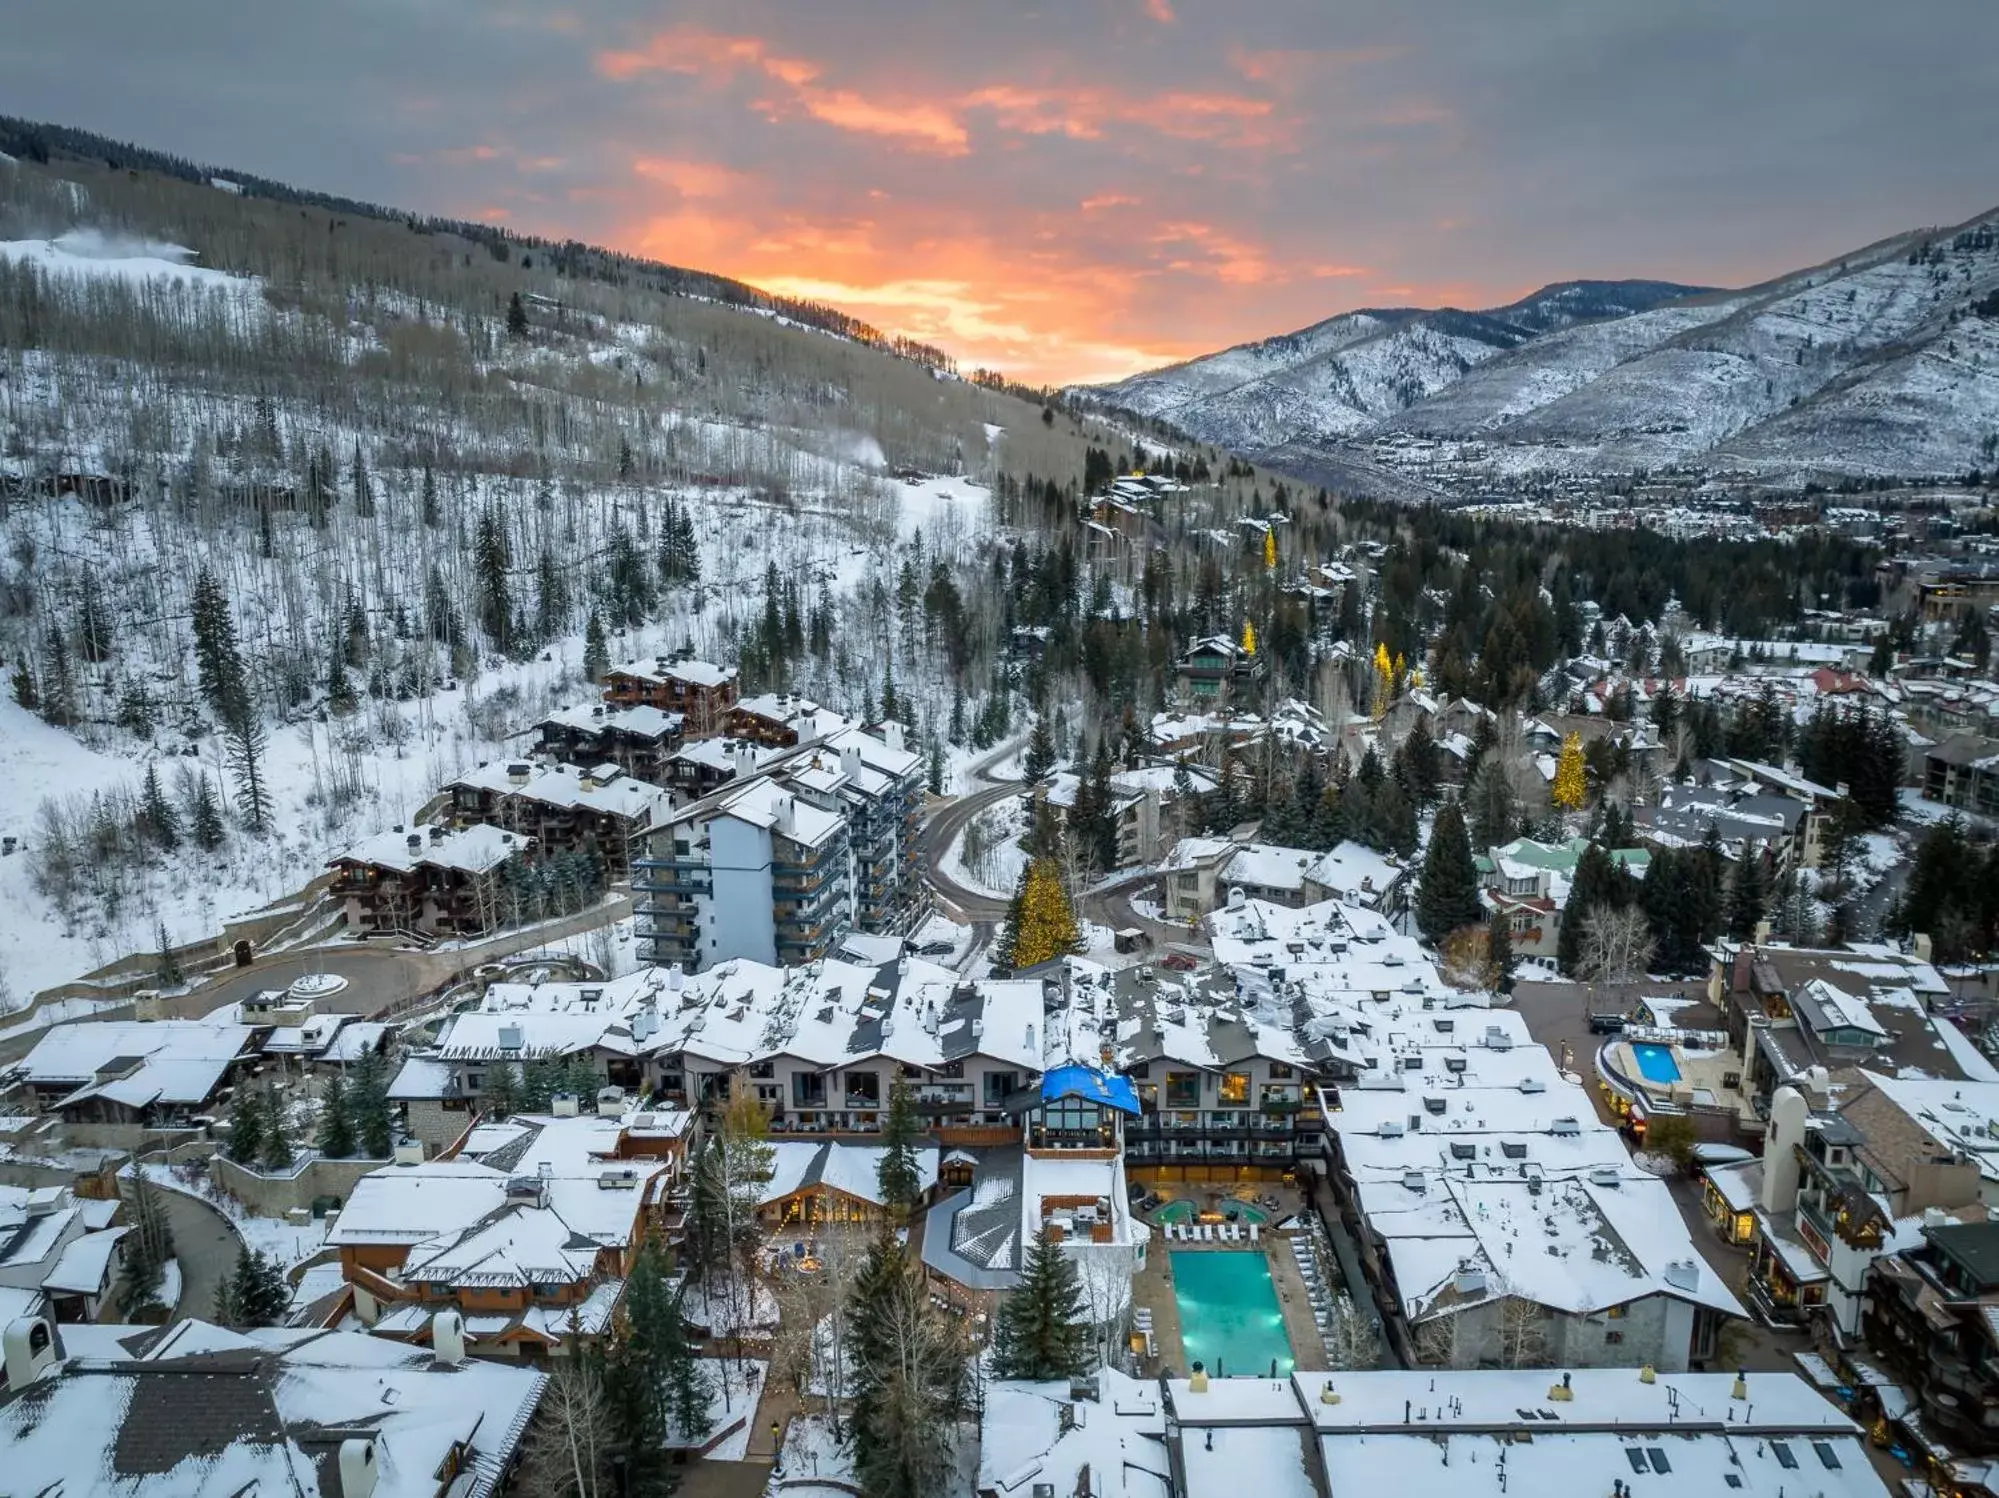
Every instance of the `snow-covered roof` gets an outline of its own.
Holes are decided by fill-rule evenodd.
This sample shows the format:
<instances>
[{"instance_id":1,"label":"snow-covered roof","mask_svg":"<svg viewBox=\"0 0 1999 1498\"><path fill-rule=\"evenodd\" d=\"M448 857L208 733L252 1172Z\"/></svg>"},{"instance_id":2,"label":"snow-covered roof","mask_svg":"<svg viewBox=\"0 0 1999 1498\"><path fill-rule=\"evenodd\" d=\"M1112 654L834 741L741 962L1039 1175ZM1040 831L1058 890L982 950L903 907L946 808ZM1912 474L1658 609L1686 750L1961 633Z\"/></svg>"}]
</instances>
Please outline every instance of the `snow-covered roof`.
<instances>
[{"instance_id":1,"label":"snow-covered roof","mask_svg":"<svg viewBox=\"0 0 1999 1498\"><path fill-rule=\"evenodd\" d=\"M852 1066L879 1058L930 1068L979 1054L1040 1071L1043 987L1035 980L962 980L948 969L920 958L904 957L879 967L832 959L788 970L738 958L690 976L672 968L649 968L609 981L491 985L478 1008L451 1016L436 1045L433 1059L449 1063L571 1055L595 1048L625 1056L684 1054L714 1064L735 1065L787 1056L828 1066ZM411 1085L437 1085L426 1076Z\"/></svg>"},{"instance_id":2,"label":"snow-covered roof","mask_svg":"<svg viewBox=\"0 0 1999 1498\"><path fill-rule=\"evenodd\" d=\"M817 1142L779 1141L773 1144L773 1172L762 1188L761 1202L767 1204L804 1190L824 1187L861 1201L884 1205L877 1179L880 1167L888 1152L885 1147L835 1140ZM926 1190L937 1182L939 1152L935 1146L916 1150L921 1189Z\"/></svg>"},{"instance_id":3,"label":"snow-covered roof","mask_svg":"<svg viewBox=\"0 0 1999 1498\"><path fill-rule=\"evenodd\" d=\"M611 666L604 674L608 676L623 676L650 683L660 684L669 681L678 681L698 687L717 687L734 680L738 674L735 668L726 668L704 660L658 658L650 661L638 661Z\"/></svg>"},{"instance_id":4,"label":"snow-covered roof","mask_svg":"<svg viewBox=\"0 0 1999 1498\"><path fill-rule=\"evenodd\" d=\"M981 1432L978 1490L1012 1498L1030 1498L1036 1483L1049 1484L1058 1495L1078 1491L1082 1472L1089 1470L1091 1493L1098 1498L1170 1498L1175 1489L1165 1439L1165 1415L1157 1383L1134 1379L1112 1368L1096 1373L1100 1398L1092 1404L1073 1400L1068 1382L994 1381L986 1390Z\"/></svg>"},{"instance_id":5,"label":"snow-covered roof","mask_svg":"<svg viewBox=\"0 0 1999 1498\"><path fill-rule=\"evenodd\" d=\"M447 1368L424 1351L361 1333L276 1330L239 1335L193 1322L180 1325L141 1359L70 1359L38 1381L32 1394L0 1405L0 1461L13 1488L47 1494L115 1493L127 1498L206 1498L245 1493L330 1493L338 1490L339 1435L350 1433L375 1441L376 1498L435 1498L446 1462L461 1464L452 1498L487 1498L508 1471L546 1381L542 1373L478 1360Z\"/></svg>"},{"instance_id":6,"label":"snow-covered roof","mask_svg":"<svg viewBox=\"0 0 1999 1498\"><path fill-rule=\"evenodd\" d=\"M42 1283L43 1290L89 1295L99 1294L105 1289L113 1257L119 1242L129 1230L124 1226L86 1234L72 1241Z\"/></svg>"},{"instance_id":7,"label":"snow-covered roof","mask_svg":"<svg viewBox=\"0 0 1999 1498\"><path fill-rule=\"evenodd\" d=\"M536 725L537 729L553 726L594 734L611 733L648 740L668 738L682 729L685 720L682 714L642 704L621 707L599 703L581 703L551 712Z\"/></svg>"},{"instance_id":8,"label":"snow-covered roof","mask_svg":"<svg viewBox=\"0 0 1999 1498\"><path fill-rule=\"evenodd\" d=\"M449 783L445 789L475 789L569 810L580 810L622 818L638 831L662 819L672 805L671 792L621 772L614 766L583 767L570 764L545 766L495 760L463 774Z\"/></svg>"},{"instance_id":9,"label":"snow-covered roof","mask_svg":"<svg viewBox=\"0 0 1999 1498\"><path fill-rule=\"evenodd\" d=\"M71 1022L51 1027L16 1069L18 1078L44 1090L68 1083L76 1088L58 1101L59 1107L100 1096L135 1110L156 1103L196 1105L205 1101L221 1083L230 1064L242 1055L254 1032L250 1026L191 1020L166 1020L145 1022Z\"/></svg>"},{"instance_id":10,"label":"snow-covered roof","mask_svg":"<svg viewBox=\"0 0 1999 1498\"><path fill-rule=\"evenodd\" d=\"M408 873L422 866L460 873L477 874L488 872L531 847L535 840L527 834L511 832L482 822L459 828L432 827L412 832L387 831L360 841L328 862L380 867Z\"/></svg>"}]
</instances>

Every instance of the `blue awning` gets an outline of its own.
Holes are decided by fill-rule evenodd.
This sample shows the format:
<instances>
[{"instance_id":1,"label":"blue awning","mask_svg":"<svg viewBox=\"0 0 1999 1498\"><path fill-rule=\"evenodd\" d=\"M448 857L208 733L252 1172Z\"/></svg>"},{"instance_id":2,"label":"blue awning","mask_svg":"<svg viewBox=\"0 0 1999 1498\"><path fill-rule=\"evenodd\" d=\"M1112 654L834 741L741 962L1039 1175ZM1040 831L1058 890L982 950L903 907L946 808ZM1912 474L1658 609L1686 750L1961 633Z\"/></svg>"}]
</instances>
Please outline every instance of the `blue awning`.
<instances>
[{"instance_id":1,"label":"blue awning","mask_svg":"<svg viewBox=\"0 0 1999 1498\"><path fill-rule=\"evenodd\" d=\"M1066 1097L1077 1097L1136 1116L1141 1111L1135 1088L1129 1078L1082 1065L1070 1065L1052 1069L1044 1075L1041 1091L1044 1102Z\"/></svg>"}]
</instances>

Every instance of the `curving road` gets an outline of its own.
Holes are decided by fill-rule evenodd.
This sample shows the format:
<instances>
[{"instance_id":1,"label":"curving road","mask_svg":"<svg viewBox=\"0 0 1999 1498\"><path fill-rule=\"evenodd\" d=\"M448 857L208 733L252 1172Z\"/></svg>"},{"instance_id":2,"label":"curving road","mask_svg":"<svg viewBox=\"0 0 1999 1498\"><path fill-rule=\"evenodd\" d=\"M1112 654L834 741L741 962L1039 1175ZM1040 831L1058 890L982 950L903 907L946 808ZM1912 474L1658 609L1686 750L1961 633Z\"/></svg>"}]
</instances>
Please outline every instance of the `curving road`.
<instances>
[{"instance_id":1,"label":"curving road","mask_svg":"<svg viewBox=\"0 0 1999 1498\"><path fill-rule=\"evenodd\" d=\"M924 878L943 903L951 907L958 917L978 928L1004 921L1009 901L962 885L944 871L943 865L951 849L973 817L994 804L1023 792L1022 783L989 781L986 773L992 765L1019 749L1026 740L1024 733L999 745L983 759L968 767L968 776L978 787L935 809L917 836L917 852Z\"/></svg>"}]
</instances>

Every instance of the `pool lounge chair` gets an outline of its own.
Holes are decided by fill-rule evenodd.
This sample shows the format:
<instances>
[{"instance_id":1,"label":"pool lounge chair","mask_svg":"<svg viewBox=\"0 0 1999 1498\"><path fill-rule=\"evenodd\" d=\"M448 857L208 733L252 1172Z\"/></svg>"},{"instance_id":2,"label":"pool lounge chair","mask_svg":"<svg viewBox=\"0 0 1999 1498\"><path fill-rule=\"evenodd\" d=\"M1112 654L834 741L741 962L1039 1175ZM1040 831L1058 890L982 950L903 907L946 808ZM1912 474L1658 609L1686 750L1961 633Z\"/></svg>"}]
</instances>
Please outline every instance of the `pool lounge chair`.
<instances>
[{"instance_id":1,"label":"pool lounge chair","mask_svg":"<svg viewBox=\"0 0 1999 1498\"><path fill-rule=\"evenodd\" d=\"M1200 1226L1200 1233L1201 1241L1206 1242L1210 1242L1214 1241L1214 1229L1212 1225L1204 1224Z\"/></svg>"}]
</instances>

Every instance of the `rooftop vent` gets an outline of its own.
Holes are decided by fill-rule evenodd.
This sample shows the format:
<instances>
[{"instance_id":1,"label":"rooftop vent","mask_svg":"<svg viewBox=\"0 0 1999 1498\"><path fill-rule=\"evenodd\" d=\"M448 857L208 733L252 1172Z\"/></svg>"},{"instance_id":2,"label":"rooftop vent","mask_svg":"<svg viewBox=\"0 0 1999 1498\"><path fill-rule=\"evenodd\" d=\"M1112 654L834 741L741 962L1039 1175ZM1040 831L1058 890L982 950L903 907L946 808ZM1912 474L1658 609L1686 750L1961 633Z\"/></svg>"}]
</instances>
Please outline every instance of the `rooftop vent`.
<instances>
[{"instance_id":1,"label":"rooftop vent","mask_svg":"<svg viewBox=\"0 0 1999 1498\"><path fill-rule=\"evenodd\" d=\"M1578 1119L1574 1117L1556 1118L1551 1125L1550 1132L1557 1137L1578 1136L1581 1131Z\"/></svg>"}]
</instances>

